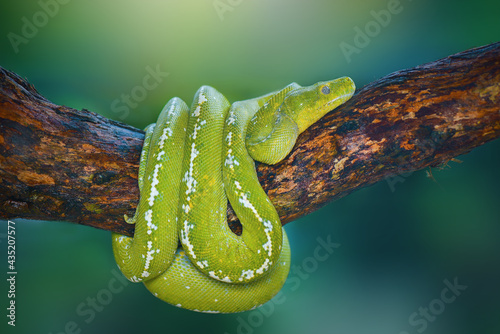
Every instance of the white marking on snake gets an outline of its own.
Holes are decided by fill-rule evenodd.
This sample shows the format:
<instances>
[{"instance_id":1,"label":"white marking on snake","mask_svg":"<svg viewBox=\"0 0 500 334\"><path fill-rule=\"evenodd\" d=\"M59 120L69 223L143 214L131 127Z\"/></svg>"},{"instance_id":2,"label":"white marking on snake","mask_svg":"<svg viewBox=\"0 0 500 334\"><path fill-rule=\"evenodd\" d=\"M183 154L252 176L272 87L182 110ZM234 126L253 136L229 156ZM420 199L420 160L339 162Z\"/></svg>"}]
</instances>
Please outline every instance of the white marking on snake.
<instances>
[{"instance_id":1,"label":"white marking on snake","mask_svg":"<svg viewBox=\"0 0 500 334\"><path fill-rule=\"evenodd\" d=\"M231 110L226 121L227 125L230 125L236 121L236 118L233 110Z\"/></svg>"},{"instance_id":2,"label":"white marking on snake","mask_svg":"<svg viewBox=\"0 0 500 334\"><path fill-rule=\"evenodd\" d=\"M216 275L214 271L211 271L207 274L209 274L209 276L217 280L225 282L230 283L232 282L228 276L227 278L227 276L221 279L221 278ZM218 271L221 272L221 270Z\"/></svg>"},{"instance_id":3,"label":"white marking on snake","mask_svg":"<svg viewBox=\"0 0 500 334\"><path fill-rule=\"evenodd\" d=\"M201 270L202 269L205 267L208 267L208 264L207 260L203 260L205 261L198 261L197 264Z\"/></svg>"},{"instance_id":4,"label":"white marking on snake","mask_svg":"<svg viewBox=\"0 0 500 334\"><path fill-rule=\"evenodd\" d=\"M147 244L148 250L146 256L146 260L144 268L145 269L143 273L142 272L142 277L147 277L149 276L149 272L147 272L147 269L149 269L150 263L154 258L153 259L153 254L157 251L153 250L152 249L152 241L148 241Z\"/></svg>"},{"instance_id":5,"label":"white marking on snake","mask_svg":"<svg viewBox=\"0 0 500 334\"><path fill-rule=\"evenodd\" d=\"M157 161L160 161L162 156L165 154L165 151L162 151L158 153L157 157Z\"/></svg>"},{"instance_id":6,"label":"white marking on snake","mask_svg":"<svg viewBox=\"0 0 500 334\"><path fill-rule=\"evenodd\" d=\"M195 139L196 139L198 130L202 129L201 128L201 126L199 126L196 124L195 124L193 133L192 138Z\"/></svg>"},{"instance_id":7,"label":"white marking on snake","mask_svg":"<svg viewBox=\"0 0 500 334\"><path fill-rule=\"evenodd\" d=\"M175 104L172 104L169 110L168 115L172 115L174 114Z\"/></svg>"},{"instance_id":8,"label":"white marking on snake","mask_svg":"<svg viewBox=\"0 0 500 334\"><path fill-rule=\"evenodd\" d=\"M153 211L150 209L146 211L145 215L145 219L147 222L147 224L148 228L147 233L150 234L152 233L152 229L157 230L157 225L153 224L152 221L152 217Z\"/></svg>"},{"instance_id":9,"label":"white marking on snake","mask_svg":"<svg viewBox=\"0 0 500 334\"><path fill-rule=\"evenodd\" d=\"M246 194L245 193L241 193L240 195L241 197L239 200L239 201L244 207L249 208L250 208L255 215L259 222L262 222L262 219L255 208L252 204L248 199Z\"/></svg>"},{"instance_id":10,"label":"white marking on snake","mask_svg":"<svg viewBox=\"0 0 500 334\"><path fill-rule=\"evenodd\" d=\"M204 94L202 93L200 93L199 100L199 104L201 104L207 101L208 101Z\"/></svg>"},{"instance_id":11,"label":"white marking on snake","mask_svg":"<svg viewBox=\"0 0 500 334\"><path fill-rule=\"evenodd\" d=\"M183 225L183 229L182 229L180 234L182 244L186 247L187 247L187 250L191 255L194 259L196 259L196 255L193 251L193 249L194 245L190 242L189 238L189 234L190 230L194 228L194 225L189 223L186 219Z\"/></svg>"},{"instance_id":12,"label":"white marking on snake","mask_svg":"<svg viewBox=\"0 0 500 334\"><path fill-rule=\"evenodd\" d=\"M232 149L229 149L228 152L225 162L225 165L230 165L228 166L232 169L234 169L234 165L235 165L239 166L239 162L237 161L235 156L230 153L232 153Z\"/></svg>"},{"instance_id":13,"label":"white marking on snake","mask_svg":"<svg viewBox=\"0 0 500 334\"><path fill-rule=\"evenodd\" d=\"M200 115L201 107L202 106L198 105L195 110L193 114L196 118L197 117Z\"/></svg>"},{"instance_id":14,"label":"white marking on snake","mask_svg":"<svg viewBox=\"0 0 500 334\"><path fill-rule=\"evenodd\" d=\"M256 270L257 273L260 274L261 274L268 270L270 265L273 263L268 259L267 257L261 267Z\"/></svg>"},{"instance_id":15,"label":"white marking on snake","mask_svg":"<svg viewBox=\"0 0 500 334\"><path fill-rule=\"evenodd\" d=\"M273 226L272 228L272 223L268 220L264 220L263 223L265 227L264 231L266 234L267 240L268 240L264 245L263 243L263 248L268 251L268 256L271 257L272 253L272 247L271 236L270 232L272 232Z\"/></svg>"},{"instance_id":16,"label":"white marking on snake","mask_svg":"<svg viewBox=\"0 0 500 334\"><path fill-rule=\"evenodd\" d=\"M155 186L159 184L158 174L159 170L159 169L161 166L161 164L156 164L155 167L153 175L153 180L151 184L151 187L149 201L149 206L152 207L154 203L154 200L155 196L159 195L159 193Z\"/></svg>"},{"instance_id":17,"label":"white marking on snake","mask_svg":"<svg viewBox=\"0 0 500 334\"><path fill-rule=\"evenodd\" d=\"M242 281L244 279L250 279L254 277L254 271L250 269L248 270L242 270L242 273L240 279L239 277L239 281Z\"/></svg>"},{"instance_id":18,"label":"white marking on snake","mask_svg":"<svg viewBox=\"0 0 500 334\"><path fill-rule=\"evenodd\" d=\"M173 133L171 129L167 127L168 128L164 128L162 134L160 138L159 147L161 150L163 147L165 142Z\"/></svg>"},{"instance_id":19,"label":"white marking on snake","mask_svg":"<svg viewBox=\"0 0 500 334\"><path fill-rule=\"evenodd\" d=\"M202 104L207 101L206 97L202 94L204 93L200 93L199 96L198 105L193 114L194 116L198 117L200 114L201 108L201 104Z\"/></svg>"},{"instance_id":20,"label":"white marking on snake","mask_svg":"<svg viewBox=\"0 0 500 334\"><path fill-rule=\"evenodd\" d=\"M199 153L199 151L197 151L195 147L195 143L192 143L191 151L189 168L186 172L183 181L185 181L187 186L186 192L186 196L187 195L191 193L194 193L196 190L197 181L195 180L193 176L194 160Z\"/></svg>"},{"instance_id":21,"label":"white marking on snake","mask_svg":"<svg viewBox=\"0 0 500 334\"><path fill-rule=\"evenodd\" d=\"M226 141L228 142L228 146L231 146L232 138L232 132L229 132L227 136L226 137Z\"/></svg>"}]
</instances>

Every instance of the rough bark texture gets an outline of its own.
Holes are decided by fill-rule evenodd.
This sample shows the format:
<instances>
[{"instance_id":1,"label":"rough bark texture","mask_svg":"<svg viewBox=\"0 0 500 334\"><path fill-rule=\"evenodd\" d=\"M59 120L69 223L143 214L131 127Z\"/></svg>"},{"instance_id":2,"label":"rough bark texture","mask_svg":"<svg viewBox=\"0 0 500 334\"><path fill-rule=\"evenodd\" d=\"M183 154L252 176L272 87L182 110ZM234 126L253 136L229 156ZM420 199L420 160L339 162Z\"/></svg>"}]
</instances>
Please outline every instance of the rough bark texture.
<instances>
[{"instance_id":1,"label":"rough bark texture","mask_svg":"<svg viewBox=\"0 0 500 334\"><path fill-rule=\"evenodd\" d=\"M258 164L257 171L262 185L275 205L284 224L318 209L326 203L389 176L442 164L459 155L500 136L500 42L474 49L414 68L393 73L364 87L347 103L329 114L301 135L295 148L285 160L274 166ZM33 87L15 74L0 68L0 219L22 218L69 221L132 235L134 229L123 221L123 214L132 215L138 200L137 176L138 164L143 138L143 131L105 118L86 110L78 110L56 105L39 95ZM229 208L228 215L231 226L238 231L237 219Z\"/></svg>"}]
</instances>

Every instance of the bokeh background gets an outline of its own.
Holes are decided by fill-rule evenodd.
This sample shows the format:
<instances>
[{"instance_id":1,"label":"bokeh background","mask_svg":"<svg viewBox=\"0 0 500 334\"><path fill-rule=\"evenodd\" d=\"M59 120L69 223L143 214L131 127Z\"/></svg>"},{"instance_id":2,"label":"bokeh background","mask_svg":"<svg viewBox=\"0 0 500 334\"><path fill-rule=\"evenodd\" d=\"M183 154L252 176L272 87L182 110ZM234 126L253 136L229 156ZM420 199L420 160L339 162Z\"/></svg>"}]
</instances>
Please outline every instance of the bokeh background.
<instances>
[{"instance_id":1,"label":"bokeh background","mask_svg":"<svg viewBox=\"0 0 500 334\"><path fill-rule=\"evenodd\" d=\"M292 245L294 270L278 298L258 310L232 315L206 315L175 308L154 298L141 284L124 284L117 280L109 232L63 222L41 222L15 219L17 232L17 327L6 326L7 288L2 278L2 333L132 333L142 331L165 333L395 333L500 333L500 182L498 174L500 143L497 139L459 158L463 163L451 162L442 170L432 168L433 180L423 170L401 176L392 187L385 181L356 192L286 226ZM241 0L139 1L90 0L86 1L41 0L37 1L3 1L0 5L0 65L28 79L45 97L58 104L89 109L102 115L141 128L154 121L166 101L176 95L190 102L198 87L206 83L222 91L231 101L253 97L280 88L293 81L304 85L349 74L360 87L391 72L425 63L471 48L500 40L499 1L366 0L362 1ZM125 103L121 96L139 91L146 74L159 70L157 86ZM440 302L445 280L467 287L450 304ZM337 243L333 253L321 261L314 256L320 238ZM0 223L1 269L6 272L6 223ZM371 28L369 40L355 44L357 29L364 31L367 24ZM359 47L355 53L345 55L340 45ZM418 314L430 306L429 316ZM381 15L382 25L374 19Z\"/></svg>"}]
</instances>

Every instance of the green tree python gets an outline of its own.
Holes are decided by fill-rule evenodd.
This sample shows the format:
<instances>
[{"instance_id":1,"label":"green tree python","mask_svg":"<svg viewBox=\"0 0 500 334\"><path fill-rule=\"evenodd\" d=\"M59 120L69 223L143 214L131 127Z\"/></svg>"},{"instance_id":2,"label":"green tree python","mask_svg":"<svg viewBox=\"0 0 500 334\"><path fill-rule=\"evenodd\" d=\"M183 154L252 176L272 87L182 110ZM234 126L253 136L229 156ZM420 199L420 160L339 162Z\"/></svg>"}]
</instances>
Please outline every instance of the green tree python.
<instances>
[{"instance_id":1,"label":"green tree python","mask_svg":"<svg viewBox=\"0 0 500 334\"><path fill-rule=\"evenodd\" d=\"M139 203L133 218L125 217L127 222L135 225L134 238L112 233L112 243L115 259L122 273L131 281L144 283L148 290L160 299L178 307L206 313L228 313L245 311L259 306L271 299L282 287L288 275L290 264L290 247L276 210L259 183L255 169L254 160L273 165L285 158L292 149L299 134L327 113L346 101L354 94L355 86L351 78L343 77L305 87L293 83L280 90L257 98L231 103L219 92L210 86L203 86L196 93L191 108L179 98L172 98L162 110L156 123L147 127L140 162L138 179L140 192ZM242 233L239 237L228 228L226 213L228 199L242 224Z\"/></svg>"}]
</instances>

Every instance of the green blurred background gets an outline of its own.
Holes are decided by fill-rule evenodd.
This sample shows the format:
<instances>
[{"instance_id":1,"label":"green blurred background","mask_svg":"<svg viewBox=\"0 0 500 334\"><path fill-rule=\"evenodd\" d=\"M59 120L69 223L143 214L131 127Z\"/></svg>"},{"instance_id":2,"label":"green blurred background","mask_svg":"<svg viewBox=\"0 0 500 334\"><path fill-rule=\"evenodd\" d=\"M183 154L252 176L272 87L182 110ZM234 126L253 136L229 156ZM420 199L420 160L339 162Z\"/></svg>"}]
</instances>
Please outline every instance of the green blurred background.
<instances>
[{"instance_id":1,"label":"green blurred background","mask_svg":"<svg viewBox=\"0 0 500 334\"><path fill-rule=\"evenodd\" d=\"M395 333L500 333L500 221L498 172L500 143L497 139L459 158L463 163L451 163L443 170L433 169L434 181L422 170L405 175L392 187L385 181L356 192L286 226L292 246L293 272L279 297L260 309L235 315L208 315L182 310L155 299L141 284L124 285L115 279L109 232L62 222L40 222L15 219L17 232L17 327L6 326L7 286L2 292L2 333L131 333L142 331L165 333ZM190 102L195 91L203 84L213 85L233 101L252 97L280 88L293 81L304 85L344 75L351 75L359 88L386 74L500 40L499 1L395 1L202 0L180 1L44 0L40 1L3 1L0 5L0 65L25 77L46 97L56 103L79 109L85 108L140 128L154 121L166 101L176 95ZM363 30L368 23L372 36L352 54L345 56L340 47L342 42L355 46L356 28ZM468 287L448 305L440 302L445 279ZM319 237L340 244L324 262L314 257ZM137 95L149 70L160 70L156 87ZM3 221L0 232L2 268L6 271L6 225ZM382 24L373 24L376 15L390 8L393 12ZM128 106L121 96L136 91L135 97ZM431 306L428 318L417 313ZM26 22L38 24L36 30L30 30ZM94 309L90 304L95 297L98 301Z\"/></svg>"}]
</instances>

